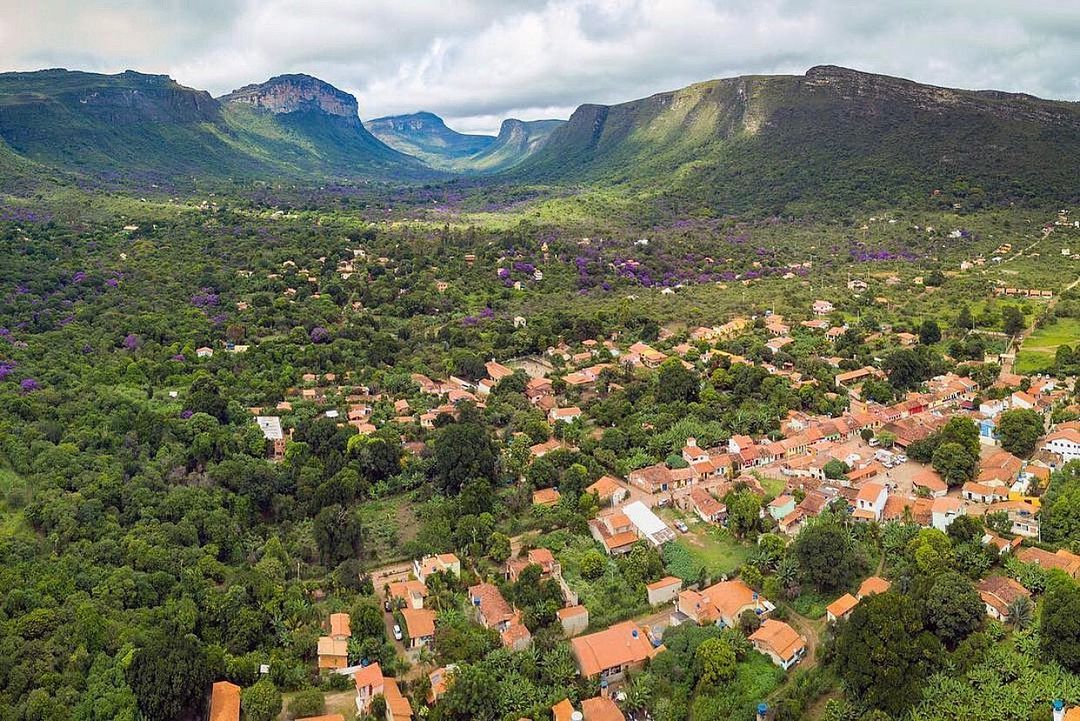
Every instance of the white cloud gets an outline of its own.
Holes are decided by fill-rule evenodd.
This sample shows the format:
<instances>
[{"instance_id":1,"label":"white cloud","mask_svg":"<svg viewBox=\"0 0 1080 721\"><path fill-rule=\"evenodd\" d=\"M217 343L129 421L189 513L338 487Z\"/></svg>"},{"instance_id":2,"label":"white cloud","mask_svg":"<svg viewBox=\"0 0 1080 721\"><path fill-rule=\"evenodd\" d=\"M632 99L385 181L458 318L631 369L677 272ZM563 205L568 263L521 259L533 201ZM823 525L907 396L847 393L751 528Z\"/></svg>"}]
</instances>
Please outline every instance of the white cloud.
<instances>
[{"instance_id":1,"label":"white cloud","mask_svg":"<svg viewBox=\"0 0 1080 721\"><path fill-rule=\"evenodd\" d=\"M0 0L0 64L15 70L59 65L110 72L128 68L169 73L183 83L219 94L285 72L309 72L357 95L363 118L426 109L443 115L453 128L494 132L503 116L533 118L564 115L581 102L619 102L711 78L748 73L800 73L814 64L832 63L944 85L1004 89L1066 99L1080 99L1080 2L1050 1L1020 5L1010 0L961 0L946 4L924 0L890 3L852 3L847 0L407 0L193 0L178 3L149 0L35 0Z\"/></svg>"}]
</instances>

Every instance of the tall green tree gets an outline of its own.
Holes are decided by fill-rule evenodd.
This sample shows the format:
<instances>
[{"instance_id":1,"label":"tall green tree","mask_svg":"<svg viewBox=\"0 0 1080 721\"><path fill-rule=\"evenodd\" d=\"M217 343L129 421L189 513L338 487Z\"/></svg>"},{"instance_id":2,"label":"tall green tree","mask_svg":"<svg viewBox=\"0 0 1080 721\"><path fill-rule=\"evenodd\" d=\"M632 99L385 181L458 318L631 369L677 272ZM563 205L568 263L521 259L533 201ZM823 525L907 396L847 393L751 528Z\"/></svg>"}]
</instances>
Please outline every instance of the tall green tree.
<instances>
[{"instance_id":1,"label":"tall green tree","mask_svg":"<svg viewBox=\"0 0 1080 721\"><path fill-rule=\"evenodd\" d=\"M1012 409L999 414L997 428L1001 446L1005 450L1017 456L1027 456L1033 452L1039 439L1044 434L1044 423L1042 415L1031 409Z\"/></svg>"},{"instance_id":2,"label":"tall green tree","mask_svg":"<svg viewBox=\"0 0 1080 721\"><path fill-rule=\"evenodd\" d=\"M851 696L871 708L883 711L894 717L900 717L918 699L923 683L935 667L934 660L940 656L941 643L925 629L920 615L912 599L893 591L864 598L856 607L849 620L840 627L836 643L836 669Z\"/></svg>"},{"instance_id":3,"label":"tall green tree","mask_svg":"<svg viewBox=\"0 0 1080 721\"><path fill-rule=\"evenodd\" d=\"M926 624L948 647L953 648L981 625L985 614L985 607L970 580L961 574L954 572L947 572L941 574L935 579L925 602L924 619Z\"/></svg>"},{"instance_id":4,"label":"tall green tree","mask_svg":"<svg viewBox=\"0 0 1080 721\"><path fill-rule=\"evenodd\" d=\"M859 573L863 564L854 542L847 530L832 520L816 520L803 528L792 545L791 552L802 572L804 579L822 591L830 593L844 588L850 584Z\"/></svg>"},{"instance_id":5,"label":"tall green tree","mask_svg":"<svg viewBox=\"0 0 1080 721\"><path fill-rule=\"evenodd\" d=\"M433 473L440 488L449 495L456 495L468 479L480 478L494 481L497 455L495 448L485 428L480 423L450 423L442 429L435 440L435 447Z\"/></svg>"},{"instance_id":6,"label":"tall green tree","mask_svg":"<svg viewBox=\"0 0 1080 721\"><path fill-rule=\"evenodd\" d=\"M1044 656L1057 662L1074 673L1080 673L1080 588L1071 579L1056 579L1049 586L1044 597L1040 613L1039 632L1041 649Z\"/></svg>"},{"instance_id":7,"label":"tall green tree","mask_svg":"<svg viewBox=\"0 0 1080 721\"><path fill-rule=\"evenodd\" d=\"M126 680L135 694L139 710L145 719L158 719L165 721L184 718L199 713L203 707L210 678L207 655L201 644L193 636L183 636L178 638L157 637L134 653L125 673Z\"/></svg>"}]
</instances>

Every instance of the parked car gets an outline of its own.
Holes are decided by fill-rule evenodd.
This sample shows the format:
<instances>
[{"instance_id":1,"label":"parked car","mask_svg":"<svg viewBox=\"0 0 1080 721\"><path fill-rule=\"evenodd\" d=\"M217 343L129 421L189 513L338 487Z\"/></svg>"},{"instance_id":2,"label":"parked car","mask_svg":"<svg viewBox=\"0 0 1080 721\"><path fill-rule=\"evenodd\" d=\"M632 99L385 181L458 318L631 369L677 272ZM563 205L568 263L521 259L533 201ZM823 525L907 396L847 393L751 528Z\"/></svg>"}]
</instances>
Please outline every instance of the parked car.
<instances>
[{"instance_id":1,"label":"parked car","mask_svg":"<svg viewBox=\"0 0 1080 721\"><path fill-rule=\"evenodd\" d=\"M688 533L688 527L682 520L678 520L674 522L675 527L682 533Z\"/></svg>"},{"instance_id":2,"label":"parked car","mask_svg":"<svg viewBox=\"0 0 1080 721\"><path fill-rule=\"evenodd\" d=\"M401 641L403 637L402 631L399 624L395 624L393 628L393 635L396 641Z\"/></svg>"},{"instance_id":3,"label":"parked car","mask_svg":"<svg viewBox=\"0 0 1080 721\"><path fill-rule=\"evenodd\" d=\"M387 598L384 602L384 611L388 613L391 612L391 604L389 598Z\"/></svg>"}]
</instances>

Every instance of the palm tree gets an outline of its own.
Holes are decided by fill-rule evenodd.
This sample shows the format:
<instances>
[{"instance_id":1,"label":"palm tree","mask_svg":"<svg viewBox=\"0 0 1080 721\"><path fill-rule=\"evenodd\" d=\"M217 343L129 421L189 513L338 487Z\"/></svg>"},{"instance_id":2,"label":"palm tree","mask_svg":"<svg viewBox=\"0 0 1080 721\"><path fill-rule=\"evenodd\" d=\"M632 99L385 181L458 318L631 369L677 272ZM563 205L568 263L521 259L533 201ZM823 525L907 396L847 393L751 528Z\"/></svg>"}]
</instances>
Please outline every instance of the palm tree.
<instances>
[{"instance_id":1,"label":"palm tree","mask_svg":"<svg viewBox=\"0 0 1080 721\"><path fill-rule=\"evenodd\" d=\"M1025 596L1018 596L1009 603L1007 609L1008 617L1009 621L1017 630L1021 630L1031 625L1033 618L1033 605L1029 597Z\"/></svg>"}]
</instances>

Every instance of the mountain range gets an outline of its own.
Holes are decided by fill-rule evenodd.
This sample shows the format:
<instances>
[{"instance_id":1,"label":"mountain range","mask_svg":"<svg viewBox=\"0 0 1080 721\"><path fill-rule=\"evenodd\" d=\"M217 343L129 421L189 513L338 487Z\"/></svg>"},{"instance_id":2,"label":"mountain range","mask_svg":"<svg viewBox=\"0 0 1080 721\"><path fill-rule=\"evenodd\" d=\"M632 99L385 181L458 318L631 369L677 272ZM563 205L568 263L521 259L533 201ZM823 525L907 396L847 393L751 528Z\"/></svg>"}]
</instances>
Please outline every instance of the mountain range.
<instances>
[{"instance_id":1,"label":"mountain range","mask_svg":"<svg viewBox=\"0 0 1080 721\"><path fill-rule=\"evenodd\" d=\"M1080 104L1004 92L953 90L832 66L818 66L803 75L747 76L710 81L616 105L582 104L566 122L505 120L497 137L457 133L431 112L361 121L355 97L309 75L282 75L217 98L164 77L128 71L114 76L63 70L0 74L0 183L45 174L96 181L136 183L246 179L435 181L459 174L490 174L494 183L617 187L658 199L674 207L703 207L715 212L791 212L863 202L903 203L937 194L971 203L1070 202L1080 198L1075 159L1080 148Z\"/></svg>"},{"instance_id":2,"label":"mountain range","mask_svg":"<svg viewBox=\"0 0 1080 721\"><path fill-rule=\"evenodd\" d=\"M433 168L459 172L496 172L513 167L538 151L553 131L566 122L561 120L522 121L515 119L504 120L497 136L462 134L448 128L442 118L430 112L420 112L412 114L378 118L364 123L370 132L389 146L419 159Z\"/></svg>"}]
</instances>

